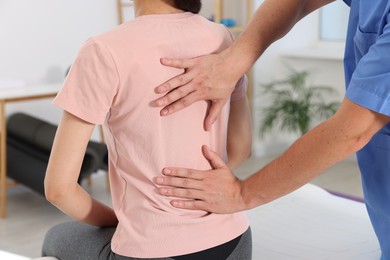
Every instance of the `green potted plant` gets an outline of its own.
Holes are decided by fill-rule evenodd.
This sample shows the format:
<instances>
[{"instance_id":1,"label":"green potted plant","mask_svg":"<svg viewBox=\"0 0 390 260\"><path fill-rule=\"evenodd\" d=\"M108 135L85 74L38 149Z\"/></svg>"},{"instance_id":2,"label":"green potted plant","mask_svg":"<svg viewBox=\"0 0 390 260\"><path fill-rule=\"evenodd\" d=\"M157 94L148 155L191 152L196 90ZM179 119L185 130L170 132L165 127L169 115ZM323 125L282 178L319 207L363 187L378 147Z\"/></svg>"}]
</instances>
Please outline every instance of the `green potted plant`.
<instances>
[{"instance_id":1,"label":"green potted plant","mask_svg":"<svg viewBox=\"0 0 390 260\"><path fill-rule=\"evenodd\" d=\"M287 78L269 83L264 85L264 94L271 98L271 104L262 109L262 119L260 125L260 133L262 136L277 127L282 131L304 134L312 127L315 120L322 120L328 118L335 113L340 104L340 101L325 101L332 95L338 92L330 86L322 86L310 85L307 83L308 71L293 71Z\"/></svg>"}]
</instances>

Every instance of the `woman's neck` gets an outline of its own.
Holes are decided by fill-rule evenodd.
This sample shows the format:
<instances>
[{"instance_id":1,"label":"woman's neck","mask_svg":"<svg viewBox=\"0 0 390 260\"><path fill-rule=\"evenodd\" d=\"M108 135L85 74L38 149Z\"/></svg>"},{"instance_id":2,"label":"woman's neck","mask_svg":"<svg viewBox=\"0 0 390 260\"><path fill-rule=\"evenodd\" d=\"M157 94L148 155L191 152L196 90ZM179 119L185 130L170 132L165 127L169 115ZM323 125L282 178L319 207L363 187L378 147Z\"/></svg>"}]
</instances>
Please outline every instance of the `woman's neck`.
<instances>
[{"instance_id":1,"label":"woman's neck","mask_svg":"<svg viewBox=\"0 0 390 260\"><path fill-rule=\"evenodd\" d=\"M134 0L134 5L135 15L136 17L144 15L157 14L163 14L180 13L184 12L183 10L179 9L177 9L174 5L174 1L172 0Z\"/></svg>"}]
</instances>

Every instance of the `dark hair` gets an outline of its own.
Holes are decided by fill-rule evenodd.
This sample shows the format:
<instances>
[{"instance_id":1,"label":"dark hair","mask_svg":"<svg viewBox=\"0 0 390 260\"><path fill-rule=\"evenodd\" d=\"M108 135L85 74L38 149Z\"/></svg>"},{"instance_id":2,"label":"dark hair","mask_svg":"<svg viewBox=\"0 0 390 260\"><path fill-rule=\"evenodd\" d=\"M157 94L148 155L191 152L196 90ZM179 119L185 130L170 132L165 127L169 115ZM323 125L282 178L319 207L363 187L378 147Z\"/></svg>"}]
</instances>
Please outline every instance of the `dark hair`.
<instances>
[{"instance_id":1,"label":"dark hair","mask_svg":"<svg viewBox=\"0 0 390 260\"><path fill-rule=\"evenodd\" d=\"M187 12L191 12L196 14L200 12L202 5L202 4L201 0L175 0L174 2L176 7L182 10Z\"/></svg>"}]
</instances>

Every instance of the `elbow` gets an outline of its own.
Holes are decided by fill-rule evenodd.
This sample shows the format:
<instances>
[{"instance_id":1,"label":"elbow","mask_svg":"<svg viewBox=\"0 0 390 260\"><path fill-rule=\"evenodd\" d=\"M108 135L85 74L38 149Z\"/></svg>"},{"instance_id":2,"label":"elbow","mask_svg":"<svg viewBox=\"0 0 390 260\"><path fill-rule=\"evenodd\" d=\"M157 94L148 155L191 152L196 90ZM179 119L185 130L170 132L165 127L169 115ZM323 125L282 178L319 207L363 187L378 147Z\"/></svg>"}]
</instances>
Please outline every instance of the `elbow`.
<instances>
[{"instance_id":1,"label":"elbow","mask_svg":"<svg viewBox=\"0 0 390 260\"><path fill-rule=\"evenodd\" d=\"M247 154L246 159L250 158L252 155L252 150L249 150Z\"/></svg>"},{"instance_id":2,"label":"elbow","mask_svg":"<svg viewBox=\"0 0 390 260\"><path fill-rule=\"evenodd\" d=\"M251 138L247 140L246 140L244 148L242 150L242 155L244 160L249 159L247 158L251 157L252 153L252 138Z\"/></svg>"},{"instance_id":3,"label":"elbow","mask_svg":"<svg viewBox=\"0 0 390 260\"><path fill-rule=\"evenodd\" d=\"M250 148L247 148L228 152L228 164L232 171L233 170L234 170L240 165L244 162L251 156L252 152L251 146Z\"/></svg>"},{"instance_id":4,"label":"elbow","mask_svg":"<svg viewBox=\"0 0 390 260\"><path fill-rule=\"evenodd\" d=\"M58 203L63 200L64 197L68 194L69 190L69 188L64 185L53 184L45 179L44 185L44 189L45 197L48 201L54 205L60 204Z\"/></svg>"},{"instance_id":5,"label":"elbow","mask_svg":"<svg viewBox=\"0 0 390 260\"><path fill-rule=\"evenodd\" d=\"M252 144L251 142L246 151L246 155L245 159L247 159L252 156Z\"/></svg>"},{"instance_id":6,"label":"elbow","mask_svg":"<svg viewBox=\"0 0 390 260\"><path fill-rule=\"evenodd\" d=\"M61 192L45 185L45 190L44 188L45 196L46 200L47 200L54 205L58 203L64 195L65 194Z\"/></svg>"},{"instance_id":7,"label":"elbow","mask_svg":"<svg viewBox=\"0 0 390 260\"><path fill-rule=\"evenodd\" d=\"M250 148L252 147L248 148L242 151L241 155L242 159L242 161L244 161L248 159L252 154L252 149Z\"/></svg>"},{"instance_id":8,"label":"elbow","mask_svg":"<svg viewBox=\"0 0 390 260\"><path fill-rule=\"evenodd\" d=\"M350 149L351 153L354 153L360 150L361 149L371 140L375 133L367 132L366 132L359 135L352 139L352 141L350 144Z\"/></svg>"}]
</instances>

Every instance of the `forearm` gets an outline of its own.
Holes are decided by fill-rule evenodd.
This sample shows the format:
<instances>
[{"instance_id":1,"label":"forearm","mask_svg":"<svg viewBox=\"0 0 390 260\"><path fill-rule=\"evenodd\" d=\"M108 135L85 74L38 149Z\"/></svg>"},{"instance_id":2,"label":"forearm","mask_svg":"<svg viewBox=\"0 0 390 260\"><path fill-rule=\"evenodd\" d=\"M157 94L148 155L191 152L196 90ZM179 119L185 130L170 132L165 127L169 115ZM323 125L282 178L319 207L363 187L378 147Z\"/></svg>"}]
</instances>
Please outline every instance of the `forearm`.
<instances>
[{"instance_id":1,"label":"forearm","mask_svg":"<svg viewBox=\"0 0 390 260\"><path fill-rule=\"evenodd\" d=\"M324 123L301 138L294 144L283 154L268 165L243 182L243 188L242 193L248 208L252 208L269 202L285 195L297 189L307 183L326 169L332 165L342 160L357 151L361 147L353 144L353 141L339 142L332 138L338 137L328 132L330 131L328 123Z\"/></svg>"},{"instance_id":2,"label":"forearm","mask_svg":"<svg viewBox=\"0 0 390 260\"><path fill-rule=\"evenodd\" d=\"M247 98L246 97L240 100L231 102L231 107L230 112L228 129L227 148L228 161L227 163L230 169L234 170L243 162L250 156L252 147L252 130L251 115Z\"/></svg>"},{"instance_id":3,"label":"forearm","mask_svg":"<svg viewBox=\"0 0 390 260\"><path fill-rule=\"evenodd\" d=\"M239 77L247 72L254 63L267 48L274 42L281 38L301 19L311 12L328 3L335 0L265 0L263 4L257 9L247 27L230 47L221 53L221 56L228 61L228 63L235 67L228 71L237 73L237 77Z\"/></svg>"},{"instance_id":4,"label":"forearm","mask_svg":"<svg viewBox=\"0 0 390 260\"><path fill-rule=\"evenodd\" d=\"M76 220L80 221L96 226L103 227L116 226L117 222L117 219L113 210L109 207L91 197L82 187L76 184L71 187L63 194L58 194L48 198L49 201L67 215Z\"/></svg>"},{"instance_id":5,"label":"forearm","mask_svg":"<svg viewBox=\"0 0 390 260\"><path fill-rule=\"evenodd\" d=\"M353 154L359 150L367 144L374 134L390 121L388 118L358 106L347 100L346 99L336 115L319 125L302 137L297 140L285 153L242 183L242 193L243 199L246 203L246 208L251 208L266 203L289 193L295 190L305 184L331 166Z\"/></svg>"},{"instance_id":6,"label":"forearm","mask_svg":"<svg viewBox=\"0 0 390 260\"><path fill-rule=\"evenodd\" d=\"M243 162L247 160L251 153L251 147L248 145L244 145L239 147L229 152L228 150L228 160L227 164L232 171L235 171ZM244 144L248 144L250 143L246 143Z\"/></svg>"},{"instance_id":7,"label":"forearm","mask_svg":"<svg viewBox=\"0 0 390 260\"><path fill-rule=\"evenodd\" d=\"M45 186L45 196L51 203L55 205L66 214L75 219L97 226L111 226L116 225L117 220L112 209L95 200L77 183L80 173L86 148L90 137L95 126L76 117L69 113L65 112L62 118L56 134L46 172L44 184Z\"/></svg>"}]
</instances>

